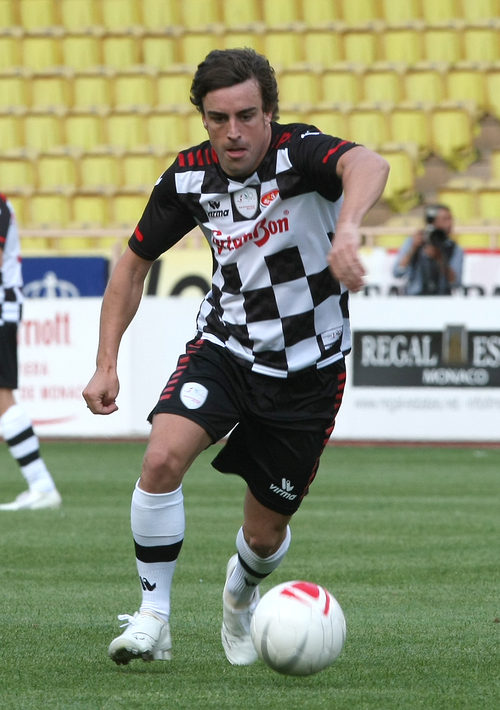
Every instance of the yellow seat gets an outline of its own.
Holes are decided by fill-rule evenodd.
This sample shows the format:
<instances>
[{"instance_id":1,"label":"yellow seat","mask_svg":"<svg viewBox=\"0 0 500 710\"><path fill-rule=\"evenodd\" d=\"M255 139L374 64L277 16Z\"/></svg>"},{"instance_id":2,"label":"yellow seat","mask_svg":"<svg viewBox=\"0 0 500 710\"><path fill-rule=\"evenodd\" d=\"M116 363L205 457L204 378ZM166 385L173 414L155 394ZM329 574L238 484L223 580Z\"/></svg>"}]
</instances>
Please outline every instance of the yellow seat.
<instances>
[{"instance_id":1,"label":"yellow seat","mask_svg":"<svg viewBox=\"0 0 500 710\"><path fill-rule=\"evenodd\" d=\"M457 12L460 13L456 0L420 0L421 4L421 10L423 18L426 24L431 25L442 23L457 17Z\"/></svg>"},{"instance_id":2,"label":"yellow seat","mask_svg":"<svg viewBox=\"0 0 500 710\"><path fill-rule=\"evenodd\" d=\"M33 159L19 155L11 158L4 155L0 157L1 191L9 195L18 194L20 195L32 193L35 185L35 168Z\"/></svg>"},{"instance_id":3,"label":"yellow seat","mask_svg":"<svg viewBox=\"0 0 500 710\"><path fill-rule=\"evenodd\" d=\"M402 98L403 92L403 88L401 71L396 64L378 63L366 68L361 77L363 100L371 102L383 101L397 104Z\"/></svg>"},{"instance_id":4,"label":"yellow seat","mask_svg":"<svg viewBox=\"0 0 500 710\"><path fill-rule=\"evenodd\" d=\"M453 63L458 62L464 59L462 48L461 36L462 30L450 25L445 25L441 26L430 26L423 29L423 39L424 59L433 62L448 62ZM434 1L435 6L439 4Z\"/></svg>"},{"instance_id":5,"label":"yellow seat","mask_svg":"<svg viewBox=\"0 0 500 710\"><path fill-rule=\"evenodd\" d=\"M477 64L461 63L450 67L446 74L445 80L446 86L446 98L450 101L464 101L471 102L484 114L487 110L485 76L483 68Z\"/></svg>"},{"instance_id":6,"label":"yellow seat","mask_svg":"<svg viewBox=\"0 0 500 710\"><path fill-rule=\"evenodd\" d=\"M21 149L25 144L22 117L14 113L2 114L0 112L0 152L2 152L14 149Z\"/></svg>"},{"instance_id":7,"label":"yellow seat","mask_svg":"<svg viewBox=\"0 0 500 710\"><path fill-rule=\"evenodd\" d=\"M330 68L325 69L320 78L321 88L321 103L326 104L345 103L356 104L360 101L362 94L362 72L357 65L348 64L344 63L335 65Z\"/></svg>"},{"instance_id":8,"label":"yellow seat","mask_svg":"<svg viewBox=\"0 0 500 710\"><path fill-rule=\"evenodd\" d=\"M146 131L146 143L152 150L159 151L178 151L186 147L188 139L184 114L169 112L156 111L145 116L144 120Z\"/></svg>"},{"instance_id":9,"label":"yellow seat","mask_svg":"<svg viewBox=\"0 0 500 710\"><path fill-rule=\"evenodd\" d=\"M21 43L18 37L5 35L1 37L0 46L0 71L7 71L20 68L23 64L21 52Z\"/></svg>"},{"instance_id":10,"label":"yellow seat","mask_svg":"<svg viewBox=\"0 0 500 710\"><path fill-rule=\"evenodd\" d=\"M59 3L60 20L62 25L67 32L79 32L86 33L90 29L100 24L100 17L98 11L98 4L89 0L65 0Z\"/></svg>"},{"instance_id":11,"label":"yellow seat","mask_svg":"<svg viewBox=\"0 0 500 710\"><path fill-rule=\"evenodd\" d=\"M483 185L478 188L478 210L480 215L483 220L487 220L498 224L499 218L500 192L500 181L492 181Z\"/></svg>"},{"instance_id":12,"label":"yellow seat","mask_svg":"<svg viewBox=\"0 0 500 710\"><path fill-rule=\"evenodd\" d=\"M225 30L223 37L223 46L228 49L246 47L252 48L257 52L262 54L264 50L262 44L262 33L250 30L241 30L230 27Z\"/></svg>"},{"instance_id":13,"label":"yellow seat","mask_svg":"<svg viewBox=\"0 0 500 710\"><path fill-rule=\"evenodd\" d=\"M39 30L57 25L58 21L56 10L56 5L54 0L17 0L20 21L22 26L27 30Z\"/></svg>"},{"instance_id":14,"label":"yellow seat","mask_svg":"<svg viewBox=\"0 0 500 710\"><path fill-rule=\"evenodd\" d=\"M141 0L140 7L142 11L141 24L146 30L162 31L164 29L182 25L179 0L161 0L161 3L156 0Z\"/></svg>"},{"instance_id":15,"label":"yellow seat","mask_svg":"<svg viewBox=\"0 0 500 710\"><path fill-rule=\"evenodd\" d=\"M404 94L407 101L435 104L442 102L445 95L445 79L446 65L436 63L420 62L416 64L408 66L403 76Z\"/></svg>"},{"instance_id":16,"label":"yellow seat","mask_svg":"<svg viewBox=\"0 0 500 710\"><path fill-rule=\"evenodd\" d=\"M22 62L25 68L30 68L31 70L38 71L49 69L53 69L61 65L61 55L58 41L55 37L42 35L26 35L20 40L21 46L21 50Z\"/></svg>"},{"instance_id":17,"label":"yellow seat","mask_svg":"<svg viewBox=\"0 0 500 710\"><path fill-rule=\"evenodd\" d=\"M189 97L191 88L192 78L192 73L180 70L177 71L173 70L169 72L161 72L157 78L157 108L164 110L168 108L172 109L187 108L191 106Z\"/></svg>"},{"instance_id":18,"label":"yellow seat","mask_svg":"<svg viewBox=\"0 0 500 710\"><path fill-rule=\"evenodd\" d=\"M306 30L303 40L304 50L304 58L306 62L320 67L327 71L333 65L343 59L343 38L341 33L334 30L321 30Z\"/></svg>"},{"instance_id":19,"label":"yellow seat","mask_svg":"<svg viewBox=\"0 0 500 710\"><path fill-rule=\"evenodd\" d=\"M474 0L474 2L462 2L462 13L463 17L468 23L491 19L500 16L500 4L499 0Z\"/></svg>"},{"instance_id":20,"label":"yellow seat","mask_svg":"<svg viewBox=\"0 0 500 710\"><path fill-rule=\"evenodd\" d=\"M77 180L76 157L66 151L62 150L53 152L39 154L36 161L36 176L37 174L36 186L38 190L43 191L69 193L73 192L77 185Z\"/></svg>"},{"instance_id":21,"label":"yellow seat","mask_svg":"<svg viewBox=\"0 0 500 710\"><path fill-rule=\"evenodd\" d=\"M147 66L160 71L168 69L173 64L177 61L177 40L175 37L151 35L145 35L142 39L142 58L141 63Z\"/></svg>"},{"instance_id":22,"label":"yellow seat","mask_svg":"<svg viewBox=\"0 0 500 710\"><path fill-rule=\"evenodd\" d=\"M400 142L406 144L413 144L417 146L418 152L421 160L425 159L429 155L431 148L430 135L431 137L429 112L424 107L411 103L401 103L390 110L389 117L390 139L394 142Z\"/></svg>"},{"instance_id":23,"label":"yellow seat","mask_svg":"<svg viewBox=\"0 0 500 710\"><path fill-rule=\"evenodd\" d=\"M61 38L61 46L62 60L65 67L78 71L86 70L102 66L103 60L101 54L101 45L100 38L92 35L74 34L67 34Z\"/></svg>"},{"instance_id":24,"label":"yellow seat","mask_svg":"<svg viewBox=\"0 0 500 710\"><path fill-rule=\"evenodd\" d=\"M453 181L439 188L437 192L438 203L447 205L451 210L455 220L458 223L477 221L480 216L478 208L477 187L473 182L460 181L453 183Z\"/></svg>"},{"instance_id":25,"label":"yellow seat","mask_svg":"<svg viewBox=\"0 0 500 710\"><path fill-rule=\"evenodd\" d=\"M373 105L365 107L359 106L352 109L347 118L347 123L348 133L346 137L350 140L355 142L374 147L390 142L390 136L387 112L382 106Z\"/></svg>"},{"instance_id":26,"label":"yellow seat","mask_svg":"<svg viewBox=\"0 0 500 710\"><path fill-rule=\"evenodd\" d=\"M491 171L493 179L500 180L500 149L496 149L491 151L490 158Z\"/></svg>"},{"instance_id":27,"label":"yellow seat","mask_svg":"<svg viewBox=\"0 0 500 710\"><path fill-rule=\"evenodd\" d=\"M342 13L341 9L336 2L332 2L332 0L316 0L312 2L309 0L302 0L302 19L309 28L324 28L326 24L332 23L342 19Z\"/></svg>"},{"instance_id":28,"label":"yellow seat","mask_svg":"<svg viewBox=\"0 0 500 710\"><path fill-rule=\"evenodd\" d=\"M61 117L53 113L41 113L31 112L24 117L24 140L26 148L38 151L49 151L60 146L64 145L64 137Z\"/></svg>"},{"instance_id":29,"label":"yellow seat","mask_svg":"<svg viewBox=\"0 0 500 710\"><path fill-rule=\"evenodd\" d=\"M110 197L99 193L91 194L87 194L77 193L72 199L71 227L82 229L97 227L106 227L109 223L109 217L110 213L109 206Z\"/></svg>"},{"instance_id":30,"label":"yellow seat","mask_svg":"<svg viewBox=\"0 0 500 710\"><path fill-rule=\"evenodd\" d=\"M401 62L411 65L423 60L424 54L421 29L416 25L411 22L403 26L386 26L380 36L380 55L381 60L389 62Z\"/></svg>"},{"instance_id":31,"label":"yellow seat","mask_svg":"<svg viewBox=\"0 0 500 710\"><path fill-rule=\"evenodd\" d=\"M33 228L38 227L49 228L47 227L60 228L66 228L70 221L71 216L70 203L71 198L65 195L58 193L48 194L36 194L31 197L28 210L27 221L24 226Z\"/></svg>"},{"instance_id":32,"label":"yellow seat","mask_svg":"<svg viewBox=\"0 0 500 710\"><path fill-rule=\"evenodd\" d=\"M139 7L138 0L99 0L101 16L101 20L104 27L115 32L124 32L139 25L142 19Z\"/></svg>"},{"instance_id":33,"label":"yellow seat","mask_svg":"<svg viewBox=\"0 0 500 710\"><path fill-rule=\"evenodd\" d=\"M307 114L307 122L317 127L323 133L339 138L346 139L348 134L347 117L345 111L338 109L327 109L319 111L312 111Z\"/></svg>"},{"instance_id":34,"label":"yellow seat","mask_svg":"<svg viewBox=\"0 0 500 710\"><path fill-rule=\"evenodd\" d=\"M464 59L473 62L492 62L500 60L500 28L498 24L493 27L489 24L478 25L465 27L463 31L464 55Z\"/></svg>"},{"instance_id":35,"label":"yellow seat","mask_svg":"<svg viewBox=\"0 0 500 710\"><path fill-rule=\"evenodd\" d=\"M308 123L308 113L301 110L290 111L288 110L282 110L280 106L279 117L279 122L283 125L295 123Z\"/></svg>"},{"instance_id":36,"label":"yellow seat","mask_svg":"<svg viewBox=\"0 0 500 710\"><path fill-rule=\"evenodd\" d=\"M146 145L147 138L143 116L135 112L126 112L119 112L111 113L105 118L106 130L106 144L112 147L127 150L132 150Z\"/></svg>"},{"instance_id":37,"label":"yellow seat","mask_svg":"<svg viewBox=\"0 0 500 710\"><path fill-rule=\"evenodd\" d=\"M271 2L262 2L262 19L267 27L283 27L295 23L300 20L300 3L296 0L274 0Z\"/></svg>"},{"instance_id":38,"label":"yellow seat","mask_svg":"<svg viewBox=\"0 0 500 710\"><path fill-rule=\"evenodd\" d=\"M81 111L94 111L109 107L111 98L111 80L109 75L99 70L93 71L89 70L76 73L72 80L72 108Z\"/></svg>"},{"instance_id":39,"label":"yellow seat","mask_svg":"<svg viewBox=\"0 0 500 710\"><path fill-rule=\"evenodd\" d=\"M474 140L476 136L476 126L468 110L460 106L442 106L433 108L430 115L431 133L431 142L433 151L455 169L460 171L466 169L477 157L477 150L474 144Z\"/></svg>"},{"instance_id":40,"label":"yellow seat","mask_svg":"<svg viewBox=\"0 0 500 710\"><path fill-rule=\"evenodd\" d=\"M381 0L381 11L382 19L391 25L399 25L406 22L419 19L420 15L420 11L419 0L405 0L405 2L401 2L401 0Z\"/></svg>"},{"instance_id":41,"label":"yellow seat","mask_svg":"<svg viewBox=\"0 0 500 710\"><path fill-rule=\"evenodd\" d=\"M500 119L500 62L498 62L491 67L487 69L485 73L486 99L488 113L497 118Z\"/></svg>"},{"instance_id":42,"label":"yellow seat","mask_svg":"<svg viewBox=\"0 0 500 710\"><path fill-rule=\"evenodd\" d=\"M419 193L416 187L417 167L415 159L411 153L403 148L395 146L394 148L382 147L378 149L379 154L381 155L389 162L390 170L388 178L382 198L396 212L406 212L418 205L421 200Z\"/></svg>"},{"instance_id":43,"label":"yellow seat","mask_svg":"<svg viewBox=\"0 0 500 710\"><path fill-rule=\"evenodd\" d=\"M181 23L184 27L190 29L203 28L221 22L217 0L183 0L180 5Z\"/></svg>"},{"instance_id":44,"label":"yellow seat","mask_svg":"<svg viewBox=\"0 0 500 710\"><path fill-rule=\"evenodd\" d=\"M122 178L120 167L119 158L111 153L102 150L83 154L79 161L79 185L82 190L87 191L105 192L114 191L122 184Z\"/></svg>"},{"instance_id":45,"label":"yellow seat","mask_svg":"<svg viewBox=\"0 0 500 710\"><path fill-rule=\"evenodd\" d=\"M280 96L282 96L282 105L311 105L313 108L319 102L320 94L319 79L317 73L310 70L291 69L284 70L279 79Z\"/></svg>"},{"instance_id":46,"label":"yellow seat","mask_svg":"<svg viewBox=\"0 0 500 710\"><path fill-rule=\"evenodd\" d=\"M0 0L0 10L2 21L2 26L5 28L11 28L19 26L20 21L18 13L18 8L13 0Z\"/></svg>"},{"instance_id":47,"label":"yellow seat","mask_svg":"<svg viewBox=\"0 0 500 710\"><path fill-rule=\"evenodd\" d=\"M139 72L127 72L119 73L110 80L112 91L111 102L114 110L132 110L138 107L150 109L156 105L156 77L151 73L146 73L143 69Z\"/></svg>"},{"instance_id":48,"label":"yellow seat","mask_svg":"<svg viewBox=\"0 0 500 710\"><path fill-rule=\"evenodd\" d=\"M222 41L218 35L204 32L195 33L191 32L184 35L179 38L179 57L181 62L190 66L194 67L204 60L208 53L213 50L221 47Z\"/></svg>"},{"instance_id":49,"label":"yellow seat","mask_svg":"<svg viewBox=\"0 0 500 710\"><path fill-rule=\"evenodd\" d=\"M184 119L186 124L187 138L187 147L194 146L209 139L206 130L203 125L201 115L197 112L193 112L186 115Z\"/></svg>"},{"instance_id":50,"label":"yellow seat","mask_svg":"<svg viewBox=\"0 0 500 710\"><path fill-rule=\"evenodd\" d=\"M267 57L272 66L277 68L286 67L301 62L306 58L304 55L304 39L302 35L296 31L286 30L281 31L275 30L269 30L264 33L262 41L264 53Z\"/></svg>"},{"instance_id":51,"label":"yellow seat","mask_svg":"<svg viewBox=\"0 0 500 710\"><path fill-rule=\"evenodd\" d=\"M149 193L157 180L167 167L167 165L162 163L157 154L151 152L133 153L126 153L119 159L119 168L122 180L122 185L129 191L142 192Z\"/></svg>"},{"instance_id":52,"label":"yellow seat","mask_svg":"<svg viewBox=\"0 0 500 710\"><path fill-rule=\"evenodd\" d=\"M260 6L259 0L245 0L245 2L222 2L222 22L227 27L235 27L249 25L261 21ZM232 45L235 46L242 46L240 45Z\"/></svg>"},{"instance_id":53,"label":"yellow seat","mask_svg":"<svg viewBox=\"0 0 500 710\"><path fill-rule=\"evenodd\" d=\"M148 200L148 197L142 193L135 194L125 193L122 194L118 193L111 199L110 220L110 225L122 228L130 229L131 235L142 215Z\"/></svg>"},{"instance_id":54,"label":"yellow seat","mask_svg":"<svg viewBox=\"0 0 500 710\"><path fill-rule=\"evenodd\" d=\"M64 109L70 107L70 90L71 80L68 76L61 72L53 72L51 73L34 73L29 83L31 96L30 101L31 108L37 110Z\"/></svg>"},{"instance_id":55,"label":"yellow seat","mask_svg":"<svg viewBox=\"0 0 500 710\"><path fill-rule=\"evenodd\" d=\"M135 65L140 64L140 43L136 37L127 35L105 36L101 39L102 47L102 57L103 63L106 67L118 70Z\"/></svg>"},{"instance_id":56,"label":"yellow seat","mask_svg":"<svg viewBox=\"0 0 500 710\"><path fill-rule=\"evenodd\" d=\"M22 108L27 106L29 102L28 94L29 80L29 75L19 71L9 71L11 72L0 73L0 109L3 111L15 108Z\"/></svg>"},{"instance_id":57,"label":"yellow seat","mask_svg":"<svg viewBox=\"0 0 500 710\"><path fill-rule=\"evenodd\" d=\"M357 0L354 2L351 0L340 0L341 11L343 20L349 25L360 25L375 20L380 19L380 14L379 3L372 0Z\"/></svg>"},{"instance_id":58,"label":"yellow seat","mask_svg":"<svg viewBox=\"0 0 500 710\"><path fill-rule=\"evenodd\" d=\"M369 65L381 58L379 55L379 37L377 32L370 28L347 28L343 35L344 60Z\"/></svg>"},{"instance_id":59,"label":"yellow seat","mask_svg":"<svg viewBox=\"0 0 500 710\"><path fill-rule=\"evenodd\" d=\"M64 127L65 143L68 147L78 149L84 151L89 151L104 143L105 137L104 132L103 117L96 112L75 111L67 114L64 120Z\"/></svg>"}]
</instances>

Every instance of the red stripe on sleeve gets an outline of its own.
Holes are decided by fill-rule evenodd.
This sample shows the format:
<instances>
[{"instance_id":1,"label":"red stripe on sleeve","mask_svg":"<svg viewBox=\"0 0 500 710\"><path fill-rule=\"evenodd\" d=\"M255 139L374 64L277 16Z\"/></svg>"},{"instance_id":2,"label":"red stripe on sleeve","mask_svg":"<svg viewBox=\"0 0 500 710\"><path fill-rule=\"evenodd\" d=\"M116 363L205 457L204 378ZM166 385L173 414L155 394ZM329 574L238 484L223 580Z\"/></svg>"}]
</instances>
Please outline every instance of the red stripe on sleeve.
<instances>
[{"instance_id":1,"label":"red stripe on sleeve","mask_svg":"<svg viewBox=\"0 0 500 710\"><path fill-rule=\"evenodd\" d=\"M345 140L341 142L334 148L329 150L328 152L325 156L321 162L326 163L331 156L337 152L340 148L348 143L349 142Z\"/></svg>"}]
</instances>

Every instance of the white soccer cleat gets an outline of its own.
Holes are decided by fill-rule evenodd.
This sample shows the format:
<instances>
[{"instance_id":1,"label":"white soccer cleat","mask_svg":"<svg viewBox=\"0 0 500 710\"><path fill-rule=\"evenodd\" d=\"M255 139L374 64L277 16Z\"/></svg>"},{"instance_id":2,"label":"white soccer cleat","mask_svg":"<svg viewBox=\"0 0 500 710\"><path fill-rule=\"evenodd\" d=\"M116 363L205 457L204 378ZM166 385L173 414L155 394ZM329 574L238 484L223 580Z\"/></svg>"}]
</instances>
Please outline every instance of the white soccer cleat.
<instances>
[{"instance_id":1,"label":"white soccer cleat","mask_svg":"<svg viewBox=\"0 0 500 710\"><path fill-rule=\"evenodd\" d=\"M127 627L123 633L112 641L108 649L108 654L115 663L125 665L131 660L141 658L145 661L162 660L169 660L171 656L171 640L169 624L151 612L137 612L132 616L127 614L119 615L118 619L126 623L121 625Z\"/></svg>"},{"instance_id":2,"label":"white soccer cleat","mask_svg":"<svg viewBox=\"0 0 500 710\"><path fill-rule=\"evenodd\" d=\"M226 590L227 583L237 563L238 557L236 553L230 559L227 565L226 580L223 595L223 619L221 631L221 638L226 657L232 665L249 665L255 662L258 656L250 635L250 625L251 619L260 598L259 588L256 587L249 605L242 609L237 609L231 604L230 597Z\"/></svg>"},{"instance_id":3,"label":"white soccer cleat","mask_svg":"<svg viewBox=\"0 0 500 710\"><path fill-rule=\"evenodd\" d=\"M24 491L18 495L14 501L0 505L0 511L15 511L28 510L51 509L58 508L61 504L62 500L58 490L54 490L46 492L31 490Z\"/></svg>"}]
</instances>

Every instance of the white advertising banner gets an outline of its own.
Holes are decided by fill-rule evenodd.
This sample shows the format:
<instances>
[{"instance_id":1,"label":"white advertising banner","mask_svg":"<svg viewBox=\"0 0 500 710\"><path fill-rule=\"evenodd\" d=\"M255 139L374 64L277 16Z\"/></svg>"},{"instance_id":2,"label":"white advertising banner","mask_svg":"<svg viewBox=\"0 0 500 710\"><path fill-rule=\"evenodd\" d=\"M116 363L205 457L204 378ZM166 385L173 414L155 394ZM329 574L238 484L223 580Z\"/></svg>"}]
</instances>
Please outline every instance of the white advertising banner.
<instances>
[{"instance_id":1,"label":"white advertising banner","mask_svg":"<svg viewBox=\"0 0 500 710\"><path fill-rule=\"evenodd\" d=\"M350 298L354 346L348 361L348 380L344 399L335 428L335 438L345 440L487 442L500 440L500 297L443 298L367 297L356 295ZM41 437L108 437L147 436L150 427L146 420L187 341L194 337L194 324L200 298L145 297L131 327L124 336L119 359L120 392L117 401L120 411L108 416L94 416L86 408L81 392L94 370L101 299L28 299L25 304L24 320L19 332L19 400L30 414Z\"/></svg>"}]
</instances>

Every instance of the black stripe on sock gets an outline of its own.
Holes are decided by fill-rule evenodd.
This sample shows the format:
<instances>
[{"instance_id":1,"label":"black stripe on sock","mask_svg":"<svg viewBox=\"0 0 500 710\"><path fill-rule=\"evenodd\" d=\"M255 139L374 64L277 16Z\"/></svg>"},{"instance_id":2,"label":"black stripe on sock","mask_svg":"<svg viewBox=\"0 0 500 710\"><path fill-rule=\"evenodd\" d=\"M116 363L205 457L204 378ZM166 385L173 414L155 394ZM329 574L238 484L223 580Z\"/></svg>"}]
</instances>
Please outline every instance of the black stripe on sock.
<instances>
[{"instance_id":1,"label":"black stripe on sock","mask_svg":"<svg viewBox=\"0 0 500 710\"><path fill-rule=\"evenodd\" d=\"M270 573L266 573L262 574L255 571L246 564L239 553L238 554L238 559L240 563L246 572L251 575L257 578L262 579L266 578Z\"/></svg>"},{"instance_id":2,"label":"black stripe on sock","mask_svg":"<svg viewBox=\"0 0 500 710\"><path fill-rule=\"evenodd\" d=\"M10 439L6 439L6 442L9 447L14 446L28 439L34 435L34 431L31 425L23 431Z\"/></svg>"},{"instance_id":3,"label":"black stripe on sock","mask_svg":"<svg viewBox=\"0 0 500 710\"><path fill-rule=\"evenodd\" d=\"M142 562L148 563L161 562L170 562L176 560L180 552L183 542L183 540L170 545L146 547L139 544L134 540L136 558Z\"/></svg>"},{"instance_id":4,"label":"black stripe on sock","mask_svg":"<svg viewBox=\"0 0 500 710\"><path fill-rule=\"evenodd\" d=\"M33 452L22 457L17 459L19 465L22 467L26 466L34 461L39 459L40 458L40 454L38 449Z\"/></svg>"}]
</instances>

